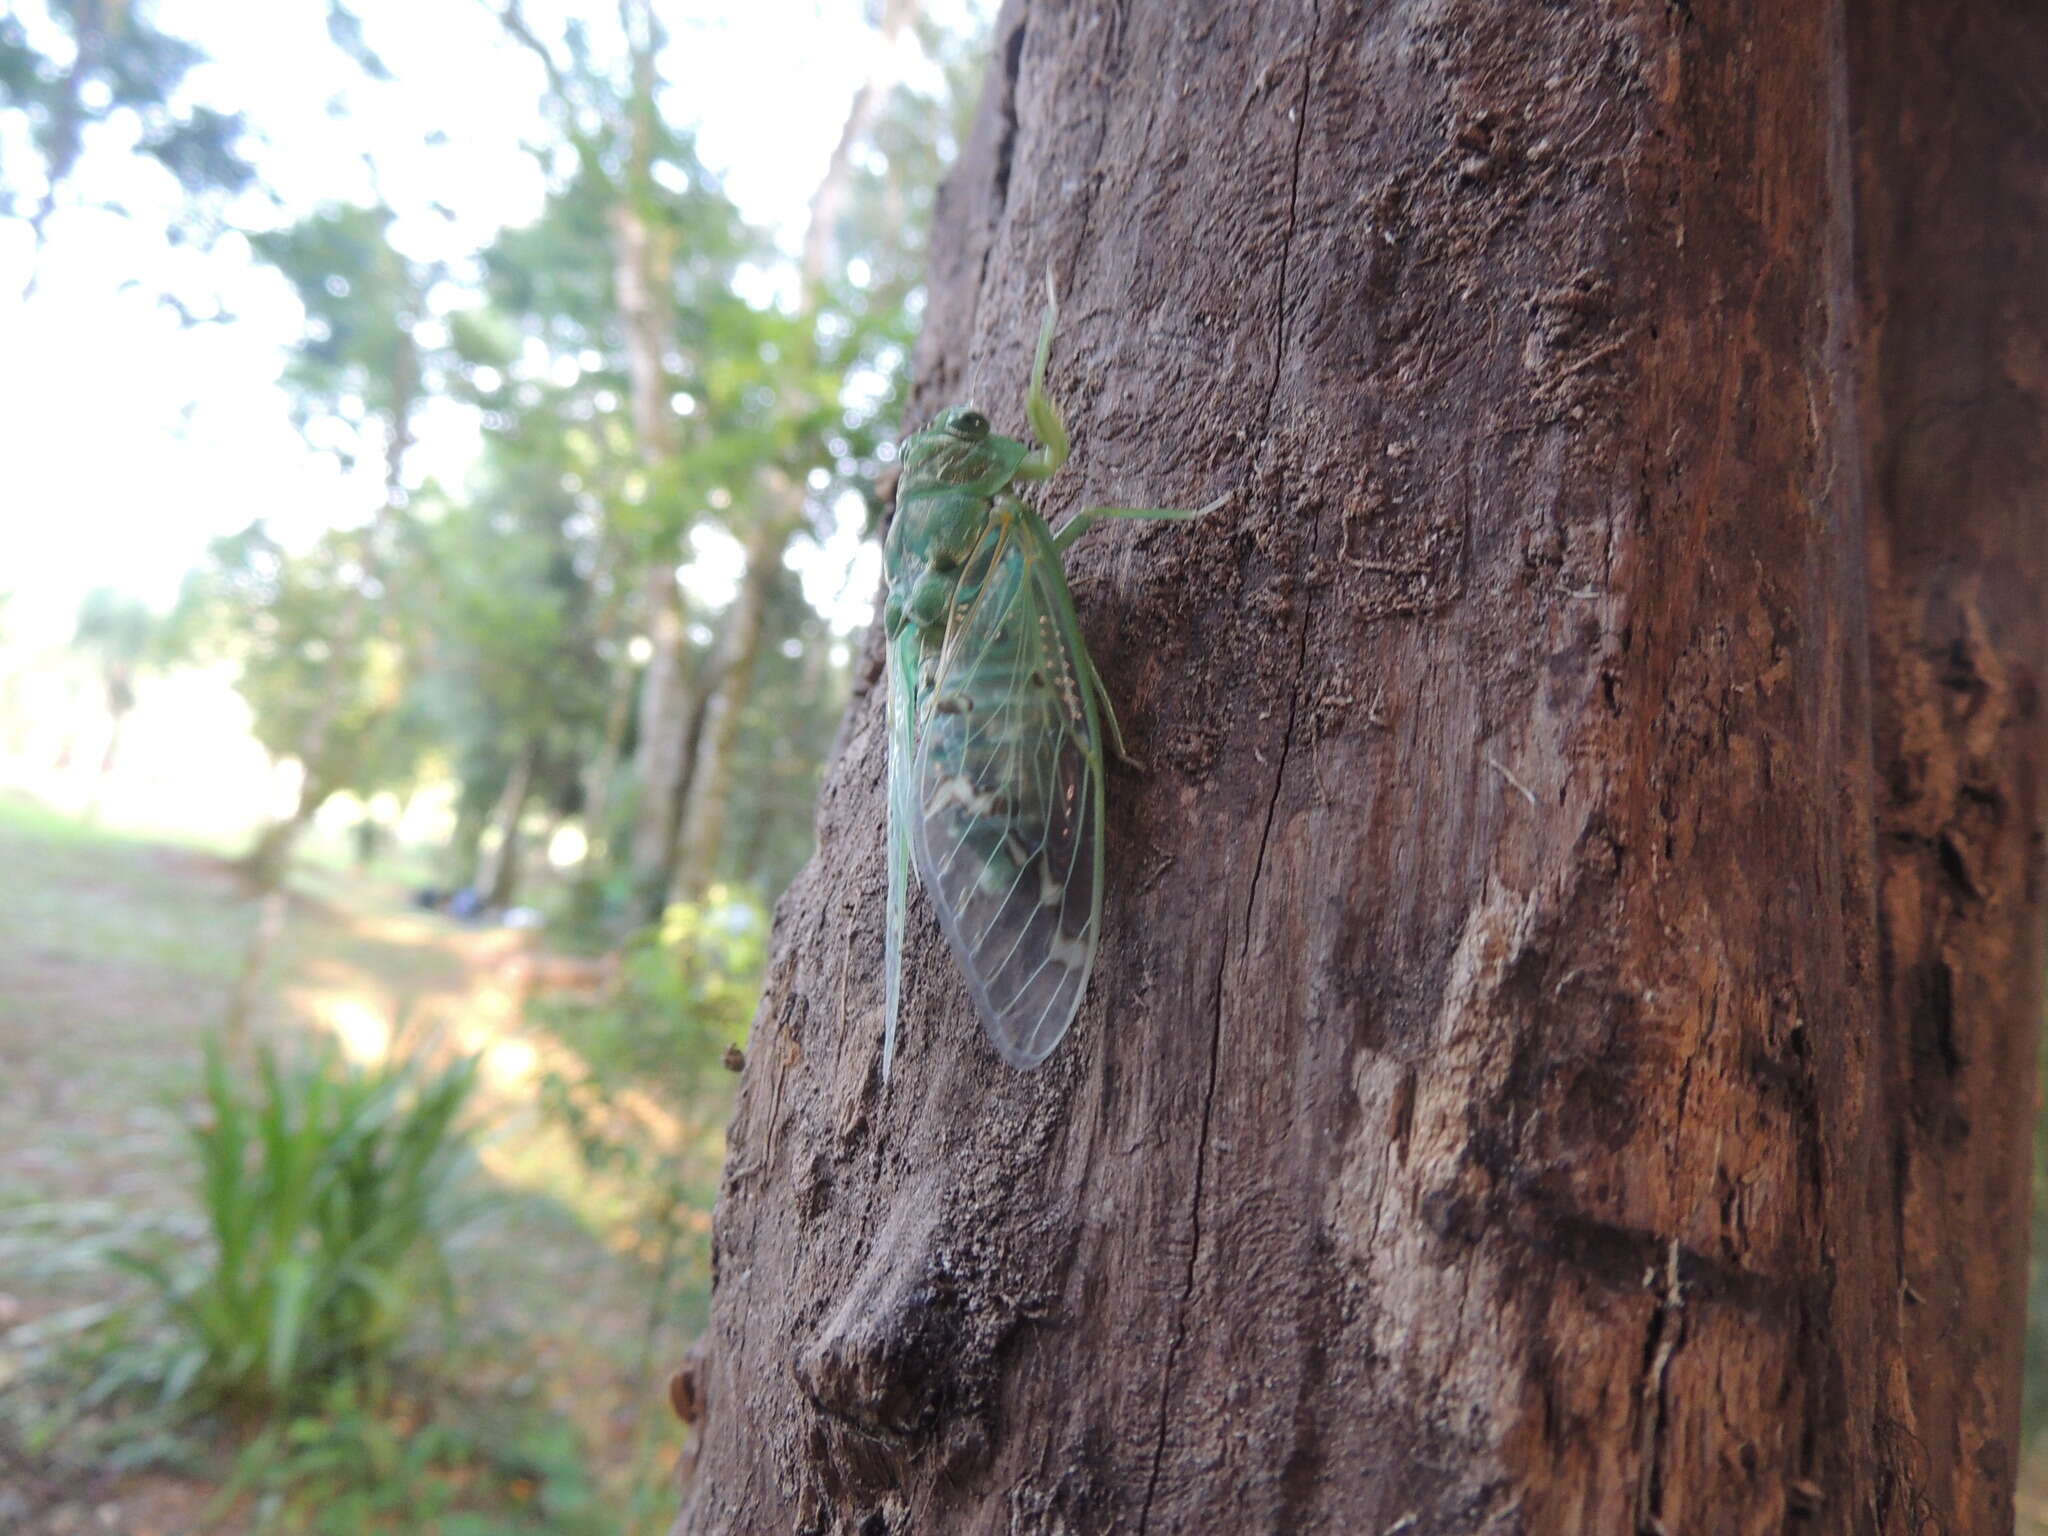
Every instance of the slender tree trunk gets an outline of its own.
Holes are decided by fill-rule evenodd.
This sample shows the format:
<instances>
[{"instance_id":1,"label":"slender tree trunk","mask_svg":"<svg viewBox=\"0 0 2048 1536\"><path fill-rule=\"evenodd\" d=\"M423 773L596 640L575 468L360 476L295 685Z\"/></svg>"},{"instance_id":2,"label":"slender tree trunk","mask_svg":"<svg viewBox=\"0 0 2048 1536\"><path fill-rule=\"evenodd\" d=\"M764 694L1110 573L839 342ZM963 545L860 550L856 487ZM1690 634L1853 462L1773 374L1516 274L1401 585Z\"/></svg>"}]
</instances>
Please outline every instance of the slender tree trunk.
<instances>
[{"instance_id":1,"label":"slender tree trunk","mask_svg":"<svg viewBox=\"0 0 2048 1536\"><path fill-rule=\"evenodd\" d=\"M238 1059L247 1054L250 1023L255 1015L289 915L289 898L285 879L294 849L318 812L335 790L314 780L309 770L302 775L292 812L267 824L240 863L258 898L257 910L223 1021L224 1040L229 1053Z\"/></svg>"},{"instance_id":2,"label":"slender tree trunk","mask_svg":"<svg viewBox=\"0 0 2048 1536\"><path fill-rule=\"evenodd\" d=\"M477 884L487 906L504 907L511 902L518 888L521 864L520 826L530 795L539 756L539 744L529 741L522 749L511 770L491 819L499 837L479 873Z\"/></svg>"},{"instance_id":3,"label":"slender tree trunk","mask_svg":"<svg viewBox=\"0 0 2048 1536\"><path fill-rule=\"evenodd\" d=\"M650 567L643 590L652 649L641 683L636 730L635 771L637 790L628 850L628 865L634 890L654 897L656 912L672 880L677 839L685 802L685 781L691 767L685 727L703 686L688 651L684 617L673 566Z\"/></svg>"},{"instance_id":4,"label":"slender tree trunk","mask_svg":"<svg viewBox=\"0 0 2048 1536\"><path fill-rule=\"evenodd\" d=\"M790 541L803 524L806 490L800 478L776 470L747 543L747 559L741 590L725 617L719 649L722 662L706 676L700 692L709 726L701 762L694 739L688 748L694 769L685 783L687 809L678 822L682 837L675 865L677 894L688 900L702 896L715 870L730 809L732 768L740 721L749 703L771 593L782 572ZM922 11L922 0L885 0L878 23L876 64L855 95L827 169L813 195L800 272L802 306L813 321L833 265L838 228L855 170L855 155L873 129L895 85L901 39ZM811 402L794 393L783 402L790 415L802 415Z\"/></svg>"},{"instance_id":5,"label":"slender tree trunk","mask_svg":"<svg viewBox=\"0 0 2048 1536\"><path fill-rule=\"evenodd\" d=\"M599 755L588 771L581 819L586 838L585 867L606 853L611 816L612 797L623 758L627 726L632 716L636 669L622 649L613 669Z\"/></svg>"},{"instance_id":6,"label":"slender tree trunk","mask_svg":"<svg viewBox=\"0 0 2048 1536\"><path fill-rule=\"evenodd\" d=\"M856 154L875 127L897 81L901 39L922 14L924 0L883 0L877 28L875 64L855 95L825 173L813 194L801 263L801 277L807 307L815 308L820 290L831 273L838 230L852 184Z\"/></svg>"},{"instance_id":7,"label":"slender tree trunk","mask_svg":"<svg viewBox=\"0 0 2048 1536\"><path fill-rule=\"evenodd\" d=\"M302 773L299 789L291 812L269 823L260 831L251 847L242 857L240 867L260 894L282 883L293 851L318 812L336 791L315 780L310 769Z\"/></svg>"},{"instance_id":8,"label":"slender tree trunk","mask_svg":"<svg viewBox=\"0 0 2048 1536\"><path fill-rule=\"evenodd\" d=\"M744 576L726 623L725 650L715 693L709 696L689 799L689 820L678 866L676 896L685 901L700 899L712 881L722 850L733 790L733 770L741 720L749 704L774 588L783 576L782 560L797 519L769 512L759 519L748 542ZM776 476L768 497L801 507L801 489L787 483L787 476Z\"/></svg>"},{"instance_id":9,"label":"slender tree trunk","mask_svg":"<svg viewBox=\"0 0 2048 1536\"><path fill-rule=\"evenodd\" d=\"M656 105L655 40L651 8L634 0L621 8L633 54L630 123L631 160L622 178L620 202L612 210L616 286L625 331L634 429L641 458L652 472L669 463L678 452L667 353L675 344L674 302L675 252L671 232L648 221L656 195L651 173ZM645 910L658 914L672 879L690 762L681 745L700 679L690 666L675 555L661 552L643 573L642 601L652 652L642 678L635 763L638 791L627 857L631 880Z\"/></svg>"},{"instance_id":10,"label":"slender tree trunk","mask_svg":"<svg viewBox=\"0 0 2048 1536\"><path fill-rule=\"evenodd\" d=\"M1199 526L1100 529L1070 559L1082 621L1144 772L1111 771L1105 945L1076 1028L1043 1069L1013 1073L986 1046L923 898L912 901L902 1050L882 1088L882 690L862 691L822 793L819 854L785 897L716 1211L712 1329L672 1394L700 1433L682 1531L1814 1533L1873 1536L2011 1529L2032 1052L2042 999L2044 458L2048 10L1995 4L1497 6L1464 0L1270 4L1137 0L1117 9L1012 0L976 135L942 201L917 407L971 398L1015 431L1045 268L1067 297L1052 373L1077 449L1042 504L1231 502Z\"/></svg>"}]
</instances>

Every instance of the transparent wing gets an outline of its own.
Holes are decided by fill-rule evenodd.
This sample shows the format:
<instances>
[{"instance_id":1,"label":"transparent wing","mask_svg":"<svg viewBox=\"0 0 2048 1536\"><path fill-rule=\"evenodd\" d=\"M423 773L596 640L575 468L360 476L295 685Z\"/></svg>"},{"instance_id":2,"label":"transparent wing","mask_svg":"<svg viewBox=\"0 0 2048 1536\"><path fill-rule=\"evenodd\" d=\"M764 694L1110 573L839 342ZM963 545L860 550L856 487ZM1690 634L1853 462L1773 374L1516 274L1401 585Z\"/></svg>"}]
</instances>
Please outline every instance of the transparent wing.
<instances>
[{"instance_id":1,"label":"transparent wing","mask_svg":"<svg viewBox=\"0 0 2048 1536\"><path fill-rule=\"evenodd\" d=\"M911 829L916 805L912 793L915 738L914 683L919 642L914 627L906 626L896 641L890 642L885 667L888 680L888 725L887 930L885 944L886 1012L881 1075L885 1084L889 1080L898 1029Z\"/></svg>"},{"instance_id":2,"label":"transparent wing","mask_svg":"<svg viewBox=\"0 0 2048 1536\"><path fill-rule=\"evenodd\" d=\"M1102 887L1103 768L1098 720L1074 610L1049 533L1030 510L1006 500L966 566L934 677L919 703L910 844L919 871L996 1050L1015 1067L1035 1067L1060 1041L1079 1006L1098 946Z\"/></svg>"}]
</instances>

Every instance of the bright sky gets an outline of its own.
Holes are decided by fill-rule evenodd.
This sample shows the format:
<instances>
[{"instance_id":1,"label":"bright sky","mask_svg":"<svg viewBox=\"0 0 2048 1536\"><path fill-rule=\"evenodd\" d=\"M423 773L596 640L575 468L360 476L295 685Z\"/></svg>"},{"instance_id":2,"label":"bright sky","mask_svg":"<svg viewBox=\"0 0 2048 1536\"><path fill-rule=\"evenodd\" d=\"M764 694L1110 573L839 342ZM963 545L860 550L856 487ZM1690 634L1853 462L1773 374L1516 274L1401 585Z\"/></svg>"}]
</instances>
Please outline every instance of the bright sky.
<instances>
[{"instance_id":1,"label":"bright sky","mask_svg":"<svg viewBox=\"0 0 2048 1536\"><path fill-rule=\"evenodd\" d=\"M91 146L69 199L122 201L138 218L77 209L52 220L33 298L19 302L31 252L19 224L0 224L0 592L12 591L6 619L18 642L55 643L68 639L80 596L108 584L164 607L208 539L264 515L288 530L361 520L375 504L374 472L353 484L295 433L277 377L301 318L286 285L231 236L209 255L168 247L160 232L175 202L168 176L107 140ZM193 99L243 113L260 134L259 171L286 204L276 212L253 200L236 211L246 221L284 222L326 201L370 198L369 155L384 196L400 215L393 239L412 256L457 258L477 250L500 225L529 221L540 210L543 177L521 142L541 138L539 65L503 36L483 0L355 0L367 40L396 78L372 82L326 36L324 0L159 0L158 22L213 56L188 82ZM700 152L748 217L795 250L815 188L876 45L860 0L678 0L661 8L672 35L663 69L679 116L697 122ZM811 599L845 625L861 621L875 586L874 555L850 524L825 547L795 558ZM473 428L452 409L423 425L415 473L457 482L474 446ZM527 13L539 35L558 38L564 15L582 14L600 38L617 13L604 1L528 0ZM738 549L722 533L697 540L706 596L732 580ZM204 312L218 295L234 324L185 326L155 296L167 287ZM980 8L982 0L930 5L940 19ZM0 164L21 165L17 144L0 137ZM16 8L33 24L39 0Z\"/></svg>"}]
</instances>

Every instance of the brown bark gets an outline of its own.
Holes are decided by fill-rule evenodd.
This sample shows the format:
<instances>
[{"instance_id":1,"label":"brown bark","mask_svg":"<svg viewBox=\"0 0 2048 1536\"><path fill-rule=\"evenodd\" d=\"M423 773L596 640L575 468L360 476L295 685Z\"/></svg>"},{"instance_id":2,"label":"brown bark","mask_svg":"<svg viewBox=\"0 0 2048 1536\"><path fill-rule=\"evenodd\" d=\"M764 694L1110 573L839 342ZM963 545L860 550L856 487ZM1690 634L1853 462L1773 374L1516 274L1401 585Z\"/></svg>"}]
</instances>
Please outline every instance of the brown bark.
<instances>
[{"instance_id":1,"label":"brown bark","mask_svg":"<svg viewBox=\"0 0 2048 1536\"><path fill-rule=\"evenodd\" d=\"M884 737L880 689L859 695L820 801L820 852L784 899L715 1224L713 1327L676 1392L701 1437L680 1530L705 1531L1825 1532L1861 1536L2010 1529L2033 1040L2041 1003L2044 271L2046 12L2015 4L1493 6L1475 1L1013 4L976 134L941 206L918 408L971 398L1015 431L1046 263L1067 296L1053 376L1077 449L1044 506L1233 499L1201 526L1097 531L1070 559L1084 626L1145 773L1112 771L1105 949L1075 1031L1042 1070L1012 1073L988 1050L922 898L912 902L903 1044L886 1094L880 1084Z\"/></svg>"},{"instance_id":2,"label":"brown bark","mask_svg":"<svg viewBox=\"0 0 2048 1536\"><path fill-rule=\"evenodd\" d=\"M2043 513L2048 474L2043 408L2048 391L2048 127L2039 87L2048 74L2048 15L2035 6L1887 3L1849 8L1854 118L1861 450L1869 541L1880 997L1876 1022L1889 1049L1881 1153L1891 1165L1875 1207L1898 1288L1890 1310L1902 1369L1885 1380L1877 1424L1931 1512L1956 1531L2010 1528L2028 1212L2025 1177L2041 1003L2042 658L2047 645Z\"/></svg>"}]
</instances>

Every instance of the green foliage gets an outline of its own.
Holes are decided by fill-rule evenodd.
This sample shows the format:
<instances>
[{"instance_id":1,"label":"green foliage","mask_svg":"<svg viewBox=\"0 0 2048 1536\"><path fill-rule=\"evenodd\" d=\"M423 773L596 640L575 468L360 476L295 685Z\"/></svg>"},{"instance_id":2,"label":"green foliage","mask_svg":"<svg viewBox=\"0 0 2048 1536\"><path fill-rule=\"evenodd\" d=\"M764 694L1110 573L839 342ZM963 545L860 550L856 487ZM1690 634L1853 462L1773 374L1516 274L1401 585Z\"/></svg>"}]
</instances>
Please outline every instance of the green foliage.
<instances>
[{"instance_id":1,"label":"green foliage","mask_svg":"<svg viewBox=\"0 0 2048 1536\"><path fill-rule=\"evenodd\" d=\"M635 1081L663 1086L680 1098L720 1081L725 1048L743 1043L759 996L768 929L767 914L754 897L734 888L716 887L704 902L671 904L660 923L631 940L622 954L621 983L615 997L602 1007L579 1011L574 1027L575 1043L595 1074L614 1082Z\"/></svg>"},{"instance_id":2,"label":"green foliage","mask_svg":"<svg viewBox=\"0 0 2048 1536\"><path fill-rule=\"evenodd\" d=\"M256 1092L238 1086L222 1048L210 1042L204 1072L205 1115L187 1128L208 1242L198 1253L126 1253L123 1265L146 1280L171 1327L152 1362L162 1401L210 1400L251 1410L301 1402L323 1386L389 1356L430 1300L453 1309L443 1245L463 1215L458 1197L470 1159L468 1136L458 1121L476 1076L473 1060L433 1073L401 1063L374 1068L346 1067L331 1052L288 1067L267 1050L258 1053Z\"/></svg>"},{"instance_id":3,"label":"green foliage","mask_svg":"<svg viewBox=\"0 0 2048 1536\"><path fill-rule=\"evenodd\" d=\"M241 192L255 175L243 152L245 125L241 117L181 101L180 86L206 55L195 46L156 27L148 0L47 0L47 28L33 32L13 10L0 15L0 138L12 138L8 116L20 120L39 159L43 193L31 216L39 227L77 166L89 136L101 125L128 119L135 123L137 152L163 165L186 194ZM10 164L0 169L0 215L23 213L12 192L23 180Z\"/></svg>"},{"instance_id":4,"label":"green foliage","mask_svg":"<svg viewBox=\"0 0 2048 1536\"><path fill-rule=\"evenodd\" d=\"M74 649L90 657L100 672L110 713L118 717L134 705L134 674L141 664L162 654L164 624L145 604L105 587L90 590L80 605L72 643Z\"/></svg>"},{"instance_id":5,"label":"green foliage","mask_svg":"<svg viewBox=\"0 0 2048 1536\"><path fill-rule=\"evenodd\" d=\"M150 651L157 635L158 621L147 605L105 586L90 590L80 603L73 638L74 647L88 652L107 666L134 666Z\"/></svg>"},{"instance_id":6,"label":"green foliage","mask_svg":"<svg viewBox=\"0 0 2048 1536\"><path fill-rule=\"evenodd\" d=\"M274 1423L246 1444L214 1508L221 1512L241 1494L255 1495L257 1532L303 1532L313 1536L366 1536L373 1532L433 1533L437 1536L510 1536L530 1532L561 1536L610 1532L574 1432L561 1420L506 1411L504 1405L460 1402L366 1387L360 1378L346 1377L329 1386L307 1412Z\"/></svg>"},{"instance_id":7,"label":"green foliage","mask_svg":"<svg viewBox=\"0 0 2048 1536\"><path fill-rule=\"evenodd\" d=\"M225 659L239 664L238 688L251 708L256 739L278 756L301 756L319 741L307 770L323 793L346 787L370 789L405 781L418 757L425 722L404 712L409 654L401 605L375 602L386 588L370 572L365 547L370 530L332 530L303 552L288 550L261 522L210 543L207 561L188 575L171 622L179 647L201 660Z\"/></svg>"},{"instance_id":8,"label":"green foliage","mask_svg":"<svg viewBox=\"0 0 2048 1536\"><path fill-rule=\"evenodd\" d=\"M362 454L362 438L381 431L388 479L396 480L408 438L407 425L425 390L428 358L415 333L426 316L426 291L437 274L406 259L389 242L392 211L382 206L333 205L280 230L251 235L251 247L286 278L305 311L306 331L287 364L285 378L299 423L316 445L336 453L348 465Z\"/></svg>"}]
</instances>

